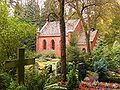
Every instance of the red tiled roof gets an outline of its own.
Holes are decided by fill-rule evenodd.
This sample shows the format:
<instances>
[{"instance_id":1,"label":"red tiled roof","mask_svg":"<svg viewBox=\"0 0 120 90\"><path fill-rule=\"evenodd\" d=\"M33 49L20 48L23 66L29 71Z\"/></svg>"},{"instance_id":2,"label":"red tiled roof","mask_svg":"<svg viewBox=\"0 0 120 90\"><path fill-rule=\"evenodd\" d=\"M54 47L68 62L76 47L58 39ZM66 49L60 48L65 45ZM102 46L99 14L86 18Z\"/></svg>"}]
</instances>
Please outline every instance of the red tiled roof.
<instances>
[{"instance_id":1,"label":"red tiled roof","mask_svg":"<svg viewBox=\"0 0 120 90\"><path fill-rule=\"evenodd\" d=\"M56 21L52 22L46 22L46 23L42 28L40 31L39 29L40 35L45 36L60 36L60 28L59 21ZM66 34L71 31L74 31L77 24L78 24L79 20L68 20L66 23Z\"/></svg>"},{"instance_id":2,"label":"red tiled roof","mask_svg":"<svg viewBox=\"0 0 120 90\"><path fill-rule=\"evenodd\" d=\"M85 32L82 32L80 36L80 38L78 42L78 44L86 44L86 41ZM93 41L98 31L96 30L94 31L90 31L90 41Z\"/></svg>"}]
</instances>

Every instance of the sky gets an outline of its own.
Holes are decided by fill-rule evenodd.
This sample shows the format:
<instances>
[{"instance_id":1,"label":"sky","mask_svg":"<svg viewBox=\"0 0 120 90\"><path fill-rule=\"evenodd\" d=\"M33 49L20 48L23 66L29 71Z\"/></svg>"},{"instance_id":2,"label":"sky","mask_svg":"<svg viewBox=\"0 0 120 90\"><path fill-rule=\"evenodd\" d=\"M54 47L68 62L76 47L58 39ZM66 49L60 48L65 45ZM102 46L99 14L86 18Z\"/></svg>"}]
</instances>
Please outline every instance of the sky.
<instances>
[{"instance_id":1,"label":"sky","mask_svg":"<svg viewBox=\"0 0 120 90\"><path fill-rule=\"evenodd\" d=\"M38 1L38 2L41 8L42 6L43 8L44 1L47 1L45 0L36 0L34 1ZM27 0L19 0L18 1L21 2L22 1L22 3L26 3ZM18 0L15 0L13 1L17 1Z\"/></svg>"},{"instance_id":2,"label":"sky","mask_svg":"<svg viewBox=\"0 0 120 90\"><path fill-rule=\"evenodd\" d=\"M47 1L45 0L36 0L34 1L38 1L40 9L43 7L44 7L44 1ZM14 9L11 7L9 7L9 16L13 16ZM23 1L21 2L24 3L28 0L18 0L19 2ZM17 0L13 0L15 1Z\"/></svg>"},{"instance_id":3,"label":"sky","mask_svg":"<svg viewBox=\"0 0 120 90\"><path fill-rule=\"evenodd\" d=\"M42 7L44 3L45 0L38 0L38 3L39 3L40 7ZM26 0L21 0L25 3ZM36 1L37 1L37 0L34 0Z\"/></svg>"},{"instance_id":4,"label":"sky","mask_svg":"<svg viewBox=\"0 0 120 90\"><path fill-rule=\"evenodd\" d=\"M38 0L40 6L43 5L43 4L45 0Z\"/></svg>"},{"instance_id":5,"label":"sky","mask_svg":"<svg viewBox=\"0 0 120 90\"><path fill-rule=\"evenodd\" d=\"M44 2L45 1L47 0L38 0L39 6L40 4L40 10L43 6Z\"/></svg>"}]
</instances>

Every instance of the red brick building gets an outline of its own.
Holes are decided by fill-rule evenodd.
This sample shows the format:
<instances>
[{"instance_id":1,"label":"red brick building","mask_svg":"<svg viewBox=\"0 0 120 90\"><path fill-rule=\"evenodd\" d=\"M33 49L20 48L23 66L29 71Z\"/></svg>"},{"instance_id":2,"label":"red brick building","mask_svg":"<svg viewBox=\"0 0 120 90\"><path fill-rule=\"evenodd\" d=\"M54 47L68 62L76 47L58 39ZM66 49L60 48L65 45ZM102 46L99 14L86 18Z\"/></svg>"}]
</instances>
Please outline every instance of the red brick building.
<instances>
[{"instance_id":1,"label":"red brick building","mask_svg":"<svg viewBox=\"0 0 120 90\"><path fill-rule=\"evenodd\" d=\"M37 52L41 52L45 50L55 50L55 52L56 56L60 56L60 51L61 53L60 48L60 28L59 21L56 21L52 22L46 22L46 24L42 27L43 28L37 31L36 42L36 50ZM77 36L78 33L80 36L78 41L78 45L80 48L80 50L87 50L86 42L85 38L85 34L83 30L81 21L79 20L70 20L66 22L66 45L68 46L69 44L71 33L75 32ZM90 31L90 35L91 49L93 49L96 43L96 42L98 35L98 31L96 30L94 31Z\"/></svg>"}]
</instances>

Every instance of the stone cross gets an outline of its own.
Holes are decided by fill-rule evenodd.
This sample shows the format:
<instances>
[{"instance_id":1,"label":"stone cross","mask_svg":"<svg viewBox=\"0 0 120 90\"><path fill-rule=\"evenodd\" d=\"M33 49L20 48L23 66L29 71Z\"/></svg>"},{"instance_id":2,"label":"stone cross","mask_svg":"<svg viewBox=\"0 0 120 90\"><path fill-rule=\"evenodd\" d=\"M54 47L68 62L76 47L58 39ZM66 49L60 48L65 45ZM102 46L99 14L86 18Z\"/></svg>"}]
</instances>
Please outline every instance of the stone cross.
<instances>
[{"instance_id":1,"label":"stone cross","mask_svg":"<svg viewBox=\"0 0 120 90\"><path fill-rule=\"evenodd\" d=\"M24 52L25 54L25 49L24 48L20 48L19 50L18 48L17 55L17 60L13 61L6 61L5 64L5 68L9 68L7 69L11 68L16 67L17 71L17 83L19 84L23 84L24 82L24 66L26 65L35 64L35 58L29 59L25 59L25 55Z\"/></svg>"}]
</instances>

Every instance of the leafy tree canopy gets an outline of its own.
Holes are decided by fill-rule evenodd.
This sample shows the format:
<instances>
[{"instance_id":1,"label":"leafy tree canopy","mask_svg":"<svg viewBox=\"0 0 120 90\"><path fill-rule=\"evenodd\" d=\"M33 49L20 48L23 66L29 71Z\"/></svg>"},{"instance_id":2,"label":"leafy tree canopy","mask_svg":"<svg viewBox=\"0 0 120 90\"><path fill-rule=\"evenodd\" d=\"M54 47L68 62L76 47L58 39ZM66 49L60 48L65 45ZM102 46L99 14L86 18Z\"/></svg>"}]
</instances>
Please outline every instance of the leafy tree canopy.
<instances>
[{"instance_id":1,"label":"leafy tree canopy","mask_svg":"<svg viewBox=\"0 0 120 90\"><path fill-rule=\"evenodd\" d=\"M24 45L24 40L31 36L35 36L35 33L36 27L29 23L27 23L18 19L14 17L10 17L8 16L8 12L7 8L8 8L6 3L5 2L1 2L0 5L0 14L1 12L0 17L0 53L1 51L0 56L0 60L10 59L8 58L12 57L16 57L16 52L17 48L25 46Z\"/></svg>"}]
</instances>

